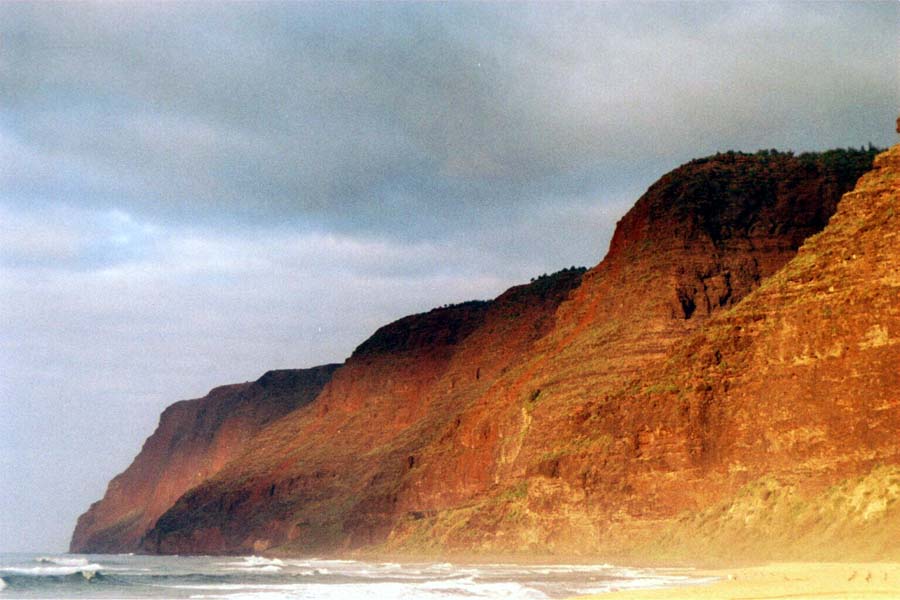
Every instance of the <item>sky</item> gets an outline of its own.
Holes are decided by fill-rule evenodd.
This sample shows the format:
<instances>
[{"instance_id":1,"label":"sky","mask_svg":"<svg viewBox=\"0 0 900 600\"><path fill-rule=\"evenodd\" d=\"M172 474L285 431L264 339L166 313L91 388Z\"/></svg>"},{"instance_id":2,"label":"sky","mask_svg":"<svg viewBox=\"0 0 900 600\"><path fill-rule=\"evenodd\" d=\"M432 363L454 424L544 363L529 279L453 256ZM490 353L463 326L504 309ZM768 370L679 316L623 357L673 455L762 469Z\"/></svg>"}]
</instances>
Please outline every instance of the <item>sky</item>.
<instances>
[{"instance_id":1,"label":"sky","mask_svg":"<svg viewBox=\"0 0 900 600\"><path fill-rule=\"evenodd\" d=\"M103 495L108 480L127 466L170 402L202 396L215 385L256 379L268 369L304 367L343 360L381 324L446 303L495 297L507 287L571 265L593 266L604 256L615 223L653 181L682 162L719 151L773 148L801 151L895 142L894 123L900 104L900 3L397 3L17 3L0 3L0 551L63 551L79 514Z\"/></svg>"}]
</instances>

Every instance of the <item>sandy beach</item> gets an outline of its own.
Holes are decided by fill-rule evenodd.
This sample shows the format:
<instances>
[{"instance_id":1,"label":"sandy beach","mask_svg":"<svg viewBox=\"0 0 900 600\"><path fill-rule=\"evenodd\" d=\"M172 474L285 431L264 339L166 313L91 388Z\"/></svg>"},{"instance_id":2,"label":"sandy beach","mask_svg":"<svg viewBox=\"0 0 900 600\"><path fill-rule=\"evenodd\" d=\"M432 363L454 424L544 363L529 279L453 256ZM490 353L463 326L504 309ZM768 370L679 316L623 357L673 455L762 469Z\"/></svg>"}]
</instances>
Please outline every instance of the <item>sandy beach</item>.
<instances>
[{"instance_id":1,"label":"sandy beach","mask_svg":"<svg viewBox=\"0 0 900 600\"><path fill-rule=\"evenodd\" d=\"M656 590L632 590L592 596L581 597L581 600L693 600L766 600L771 599L816 600L831 598L846 600L861 600L879 598L900 599L900 563L779 563L762 566L704 571L692 571L690 575L717 577L718 581L705 585Z\"/></svg>"}]
</instances>

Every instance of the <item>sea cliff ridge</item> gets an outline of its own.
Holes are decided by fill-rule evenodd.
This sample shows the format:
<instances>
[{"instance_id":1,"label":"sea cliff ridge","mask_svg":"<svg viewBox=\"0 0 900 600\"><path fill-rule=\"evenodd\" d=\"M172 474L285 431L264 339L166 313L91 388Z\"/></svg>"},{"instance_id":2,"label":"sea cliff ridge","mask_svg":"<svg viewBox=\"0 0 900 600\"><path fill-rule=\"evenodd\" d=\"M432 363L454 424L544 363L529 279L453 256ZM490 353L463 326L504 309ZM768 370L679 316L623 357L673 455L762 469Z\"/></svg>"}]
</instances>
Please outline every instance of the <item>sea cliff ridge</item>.
<instances>
[{"instance_id":1,"label":"sea cliff ridge","mask_svg":"<svg viewBox=\"0 0 900 600\"><path fill-rule=\"evenodd\" d=\"M900 530L900 456L895 437L899 424L900 286L898 171L900 151L896 146L874 158L874 150L840 150L796 156L783 152L725 153L689 162L659 179L620 221L604 261L588 271L573 268L512 288L492 301L464 303L401 319L380 329L342 365L267 374L256 383L216 388L205 398L171 406L131 467L111 482L107 495L80 518L70 548L76 552L214 553L374 551L396 553L568 554L673 563L708 559L833 558L836 551L863 560L900 558L895 536Z\"/></svg>"}]
</instances>

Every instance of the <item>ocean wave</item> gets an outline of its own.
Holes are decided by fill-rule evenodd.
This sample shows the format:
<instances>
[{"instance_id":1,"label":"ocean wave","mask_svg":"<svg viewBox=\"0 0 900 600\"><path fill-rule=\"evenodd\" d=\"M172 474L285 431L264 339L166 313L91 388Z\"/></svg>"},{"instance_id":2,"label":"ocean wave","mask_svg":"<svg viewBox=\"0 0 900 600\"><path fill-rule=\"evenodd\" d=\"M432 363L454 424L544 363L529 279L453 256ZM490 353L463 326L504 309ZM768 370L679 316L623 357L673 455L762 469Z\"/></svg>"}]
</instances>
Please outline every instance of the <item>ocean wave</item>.
<instances>
[{"instance_id":1,"label":"ocean wave","mask_svg":"<svg viewBox=\"0 0 900 600\"><path fill-rule=\"evenodd\" d=\"M218 598L230 600L278 600L308 598L319 600L345 600L349 598L375 598L387 600L540 600L647 587L670 587L704 582L689 572L663 569L637 569L607 565L495 564L423 562L372 562L349 560L268 558L259 556L215 557L113 557L47 554L26 556L5 555L0 561L1 588L0 599L18 594L54 598L114 596L116 591L159 598Z\"/></svg>"},{"instance_id":2,"label":"ocean wave","mask_svg":"<svg viewBox=\"0 0 900 600\"><path fill-rule=\"evenodd\" d=\"M224 571L247 573L258 573L262 574L269 573L278 573L282 571L282 567L277 565L265 565L261 566L239 566L225 567Z\"/></svg>"},{"instance_id":3,"label":"ocean wave","mask_svg":"<svg viewBox=\"0 0 900 600\"><path fill-rule=\"evenodd\" d=\"M462 598L470 599L513 600L549 600L547 595L535 589L514 583L477 584L471 581L467 585L459 582L455 585L442 585L438 583L426 586L392 582L382 582L367 584L337 584L311 587L304 585L249 585L227 584L200 586L176 586L180 589L198 592L189 596L194 599L225 598L232 600L269 599L308 597L314 597L320 600L344 600L348 598L358 598L371 597L381 600L405 600L411 598L426 600L457 599Z\"/></svg>"},{"instance_id":4,"label":"ocean wave","mask_svg":"<svg viewBox=\"0 0 900 600\"><path fill-rule=\"evenodd\" d=\"M278 572L286 565L282 560L275 558L269 558L257 556L245 556L239 561L231 561L217 564L227 570L240 570L246 572Z\"/></svg>"},{"instance_id":5,"label":"ocean wave","mask_svg":"<svg viewBox=\"0 0 900 600\"><path fill-rule=\"evenodd\" d=\"M269 558L257 556L252 556L243 557L244 564L255 566L269 566L269 565L282 567L285 563L281 560L276 558Z\"/></svg>"},{"instance_id":6,"label":"ocean wave","mask_svg":"<svg viewBox=\"0 0 900 600\"><path fill-rule=\"evenodd\" d=\"M285 565L284 561L276 558L268 558L253 555L242 557L240 561L234 561L221 563L217 563L224 571L245 573L250 574L273 574L280 573Z\"/></svg>"},{"instance_id":7,"label":"ocean wave","mask_svg":"<svg viewBox=\"0 0 900 600\"><path fill-rule=\"evenodd\" d=\"M302 586L298 584L271 584L210 583L206 584L181 584L161 586L170 589L206 591L243 591L254 590L281 591L302 589Z\"/></svg>"},{"instance_id":8,"label":"ocean wave","mask_svg":"<svg viewBox=\"0 0 900 600\"><path fill-rule=\"evenodd\" d=\"M7 584L5 580L1 577L0 578L0 591L1 591L7 587Z\"/></svg>"},{"instance_id":9,"label":"ocean wave","mask_svg":"<svg viewBox=\"0 0 900 600\"><path fill-rule=\"evenodd\" d=\"M34 577L49 576L58 577L79 574L88 580L92 579L99 574L103 566L95 563L90 564L66 566L60 565L37 567L8 567L0 566L0 572L19 575L33 576Z\"/></svg>"},{"instance_id":10,"label":"ocean wave","mask_svg":"<svg viewBox=\"0 0 900 600\"><path fill-rule=\"evenodd\" d=\"M523 566L516 568L535 571L544 574L567 573L588 573L601 572L606 574L612 571L620 570L619 568L609 564L591 564L587 565L571 564L559 564L555 565L545 565Z\"/></svg>"},{"instance_id":11,"label":"ocean wave","mask_svg":"<svg viewBox=\"0 0 900 600\"><path fill-rule=\"evenodd\" d=\"M703 585L712 583L720 579L716 577L698 578L691 578L680 576L650 575L644 574L643 576L632 579L624 579L607 582L599 586L584 588L578 591L582 594L597 594L633 590L648 590L674 587L687 584L694 585Z\"/></svg>"},{"instance_id":12,"label":"ocean wave","mask_svg":"<svg viewBox=\"0 0 900 600\"><path fill-rule=\"evenodd\" d=\"M44 564L50 564L59 566L74 567L87 566L89 563L88 559L81 557L49 557L43 556L35 559L36 562Z\"/></svg>"},{"instance_id":13,"label":"ocean wave","mask_svg":"<svg viewBox=\"0 0 900 600\"><path fill-rule=\"evenodd\" d=\"M115 585L115 581L109 580L101 572L88 570L69 572L62 574L43 572L39 573L26 569L4 569L3 575L0 579L2 583L0 590L5 590L0 598L10 591L23 590L71 589L75 586L102 584L111 584ZM70 597L68 596L59 596L55 593L47 597Z\"/></svg>"}]
</instances>

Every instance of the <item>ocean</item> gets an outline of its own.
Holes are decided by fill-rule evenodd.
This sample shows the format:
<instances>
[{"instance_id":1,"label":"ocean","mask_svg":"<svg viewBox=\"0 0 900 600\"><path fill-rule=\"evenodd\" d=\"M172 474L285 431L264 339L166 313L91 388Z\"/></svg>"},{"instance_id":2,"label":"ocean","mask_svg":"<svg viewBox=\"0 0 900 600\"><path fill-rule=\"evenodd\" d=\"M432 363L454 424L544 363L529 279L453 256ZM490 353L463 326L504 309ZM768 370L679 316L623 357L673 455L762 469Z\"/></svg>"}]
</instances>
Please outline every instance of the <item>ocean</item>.
<instances>
[{"instance_id":1,"label":"ocean","mask_svg":"<svg viewBox=\"0 0 900 600\"><path fill-rule=\"evenodd\" d=\"M577 595L625 589L676 586L711 581L693 575L689 570L628 568L609 565L454 564L442 562L405 563L315 559L273 559L255 556L237 557L198 557L114 555L20 554L0 554L0 598L92 599L115 598L267 600L286 599L319 600L457 600L496 599L536 600L569 598Z\"/></svg>"}]
</instances>

